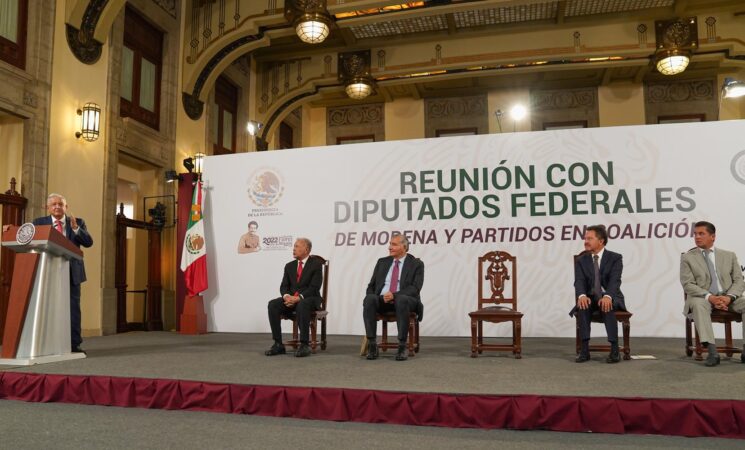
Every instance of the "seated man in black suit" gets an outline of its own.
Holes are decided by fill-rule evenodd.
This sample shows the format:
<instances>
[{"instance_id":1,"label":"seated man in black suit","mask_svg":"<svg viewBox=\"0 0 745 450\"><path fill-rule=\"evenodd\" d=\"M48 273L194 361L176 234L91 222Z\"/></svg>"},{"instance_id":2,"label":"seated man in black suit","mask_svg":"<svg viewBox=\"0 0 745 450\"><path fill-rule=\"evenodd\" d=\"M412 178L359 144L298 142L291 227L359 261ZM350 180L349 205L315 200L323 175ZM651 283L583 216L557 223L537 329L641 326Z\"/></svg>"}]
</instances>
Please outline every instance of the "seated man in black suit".
<instances>
[{"instance_id":1,"label":"seated man in black suit","mask_svg":"<svg viewBox=\"0 0 745 450\"><path fill-rule=\"evenodd\" d=\"M295 311L300 335L300 345L295 353L295 357L305 357L311 355L311 350L309 346L309 332L311 312L317 310L321 307L322 301L320 290L322 283L322 264L320 259L309 256L312 246L311 240L305 238L298 238L294 244L293 251L293 260L285 265L283 277L280 288L281 297L268 301L268 315L274 343L270 349L266 351L264 355L271 356L286 353L282 340L281 327L281 317L284 313L288 315Z\"/></svg>"},{"instance_id":2,"label":"seated man in black suit","mask_svg":"<svg viewBox=\"0 0 745 450\"><path fill-rule=\"evenodd\" d=\"M607 231L601 224L587 227L584 243L587 253L577 259L575 263L575 282L576 304L569 315L578 314L580 326L581 350L575 361L582 364L590 359L589 347L591 319L594 311L599 310L605 324L607 334L607 338L611 345L611 350L606 360L607 363L616 363L620 361L618 342L618 328L615 311L620 310L625 311L624 297L620 289L623 268L622 255L605 249L608 240Z\"/></svg>"},{"instance_id":3,"label":"seated man in black suit","mask_svg":"<svg viewBox=\"0 0 745 450\"><path fill-rule=\"evenodd\" d=\"M407 360L406 345L408 333L409 316L411 312L417 312L421 318L422 306L420 295L424 277L424 265L422 261L408 254L409 243L404 235L396 235L391 238L389 245L389 252L390 256L378 259L363 302L363 316L368 342L367 359L372 360L378 358L378 351L376 341L377 313L396 311L398 334L398 350L395 360L400 361Z\"/></svg>"}]
</instances>

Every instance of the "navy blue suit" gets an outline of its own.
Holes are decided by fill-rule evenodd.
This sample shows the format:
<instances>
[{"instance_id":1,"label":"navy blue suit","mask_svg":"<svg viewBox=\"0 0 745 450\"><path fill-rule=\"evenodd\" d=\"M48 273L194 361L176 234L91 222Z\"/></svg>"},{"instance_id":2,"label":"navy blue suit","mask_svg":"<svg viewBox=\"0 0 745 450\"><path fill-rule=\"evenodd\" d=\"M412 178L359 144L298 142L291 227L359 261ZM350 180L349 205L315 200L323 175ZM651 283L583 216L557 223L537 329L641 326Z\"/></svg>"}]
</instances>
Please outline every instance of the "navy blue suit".
<instances>
[{"instance_id":1,"label":"navy blue suit","mask_svg":"<svg viewBox=\"0 0 745 450\"><path fill-rule=\"evenodd\" d=\"M598 302L604 295L611 296L613 309L607 313L600 312L601 317L604 321L609 342L616 343L618 338L617 322L614 311L626 311L624 296L620 289L623 269L622 255L605 249L602 258L599 262L600 279L602 291L598 293L593 293L594 275L594 266L592 254L588 252L577 259L575 263L575 301L584 293L590 300L590 305L588 309L582 310L575 305L569 315L577 314L580 321L580 337L585 342L590 339L590 325L593 312L599 310Z\"/></svg>"},{"instance_id":2,"label":"navy blue suit","mask_svg":"<svg viewBox=\"0 0 745 450\"><path fill-rule=\"evenodd\" d=\"M86 279L85 269L83 260L72 259L70 262L70 305L71 327L71 348L74 349L80 346L82 342L81 331L80 286ZM71 228L69 217L65 216L65 236L78 247L90 247L94 244L92 238L88 232L84 220L80 218L76 218L78 229L77 234ZM51 216L44 216L33 220L33 225L54 225Z\"/></svg>"},{"instance_id":3,"label":"navy blue suit","mask_svg":"<svg viewBox=\"0 0 745 450\"><path fill-rule=\"evenodd\" d=\"M406 341L408 336L409 312L416 312L420 322L423 317L423 304L420 298L420 292L422 288L424 279L424 262L410 254L406 254L400 276L398 290L394 293L394 302L385 303L380 293L384 286L388 272L392 265L394 258L391 256L380 258L377 262L366 291L366 296L363 301L363 320L366 330L366 334L369 340L374 341L377 327L376 314L389 311L396 311L399 344L403 345Z\"/></svg>"}]
</instances>

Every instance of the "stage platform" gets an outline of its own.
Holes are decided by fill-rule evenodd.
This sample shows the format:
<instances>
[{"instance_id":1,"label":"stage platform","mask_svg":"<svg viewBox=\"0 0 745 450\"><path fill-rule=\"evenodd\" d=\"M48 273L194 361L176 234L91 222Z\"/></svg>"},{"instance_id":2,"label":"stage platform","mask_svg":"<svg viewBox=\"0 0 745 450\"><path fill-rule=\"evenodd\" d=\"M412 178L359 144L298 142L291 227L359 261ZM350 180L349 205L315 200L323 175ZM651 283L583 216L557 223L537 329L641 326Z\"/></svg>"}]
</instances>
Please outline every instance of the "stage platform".
<instances>
[{"instance_id":1,"label":"stage platform","mask_svg":"<svg viewBox=\"0 0 745 450\"><path fill-rule=\"evenodd\" d=\"M622 361L617 364L605 364L605 354L593 353L591 362L574 364L574 340L566 338L524 338L522 359L516 360L508 353L485 353L478 358L470 358L470 338L421 337L421 353L405 362L394 361L394 351L382 352L378 361L368 361L359 355L360 336L329 336L328 349L306 358L295 358L292 354L267 357L262 354L272 344L268 334L213 333L197 337L165 332L143 332L85 339L88 359L25 367L0 367L0 398L44 402L56 402L208 411L323 420L469 428L499 428L745 438L745 367L737 355L712 369L684 355L684 339L632 338L632 355L653 355L658 359Z\"/></svg>"}]
</instances>

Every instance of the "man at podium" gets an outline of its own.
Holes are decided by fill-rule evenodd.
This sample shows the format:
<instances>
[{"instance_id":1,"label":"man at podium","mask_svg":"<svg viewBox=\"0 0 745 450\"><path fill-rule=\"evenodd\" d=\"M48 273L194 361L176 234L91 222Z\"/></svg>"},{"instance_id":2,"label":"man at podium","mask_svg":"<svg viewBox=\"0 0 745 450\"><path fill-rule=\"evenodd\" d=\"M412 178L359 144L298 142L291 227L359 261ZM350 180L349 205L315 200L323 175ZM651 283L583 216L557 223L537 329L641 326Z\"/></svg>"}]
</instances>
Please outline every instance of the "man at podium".
<instances>
[{"instance_id":1,"label":"man at podium","mask_svg":"<svg viewBox=\"0 0 745 450\"><path fill-rule=\"evenodd\" d=\"M87 230L84 220L67 214L68 205L63 195L52 193L47 198L47 209L50 215L37 218L33 220L33 225L52 225L56 230L64 235L78 247L92 247L93 241ZM80 286L82 282L86 281L86 275L83 260L71 259L70 264L70 306L71 328L71 352L82 353L80 346L82 342L81 331Z\"/></svg>"}]
</instances>

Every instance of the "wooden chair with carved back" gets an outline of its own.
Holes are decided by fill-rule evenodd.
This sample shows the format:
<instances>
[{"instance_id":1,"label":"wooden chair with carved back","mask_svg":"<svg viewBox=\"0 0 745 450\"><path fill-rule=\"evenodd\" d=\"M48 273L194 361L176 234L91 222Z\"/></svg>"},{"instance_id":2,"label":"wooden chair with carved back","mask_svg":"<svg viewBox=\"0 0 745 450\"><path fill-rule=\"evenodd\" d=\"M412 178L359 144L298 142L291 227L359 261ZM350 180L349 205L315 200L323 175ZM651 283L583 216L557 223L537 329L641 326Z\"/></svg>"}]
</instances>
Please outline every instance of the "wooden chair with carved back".
<instances>
[{"instance_id":1,"label":"wooden chair with carved back","mask_svg":"<svg viewBox=\"0 0 745 450\"><path fill-rule=\"evenodd\" d=\"M316 353L317 348L319 345L321 350L325 350L327 346L327 318L328 312L327 308L328 298L328 282L330 261L318 255L311 255L310 258L317 258L321 260L323 276L322 288L321 292L322 302L320 309L311 313L310 330L310 345L312 353ZM280 316L284 320L291 320L293 323L293 332L292 339L285 342L285 345L290 346L296 349L300 346L298 325L296 314L294 311L290 314ZM317 326L320 321L321 327L321 337L320 342L317 338Z\"/></svg>"},{"instance_id":2,"label":"wooden chair with carved back","mask_svg":"<svg viewBox=\"0 0 745 450\"><path fill-rule=\"evenodd\" d=\"M630 360L630 318L634 315L627 311L619 311L615 311L616 320L621 324L622 332L622 340L623 344L619 346L619 352L623 354L623 360ZM610 352L611 347L608 342L603 344L595 344L589 345L589 352ZM579 315L575 314L576 328L576 354L579 354L581 347ZM591 318L591 322L595 323L604 324L604 321L599 311L594 311ZM589 252L587 249L573 256L573 263L576 264L577 260Z\"/></svg>"},{"instance_id":3,"label":"wooden chair with carved back","mask_svg":"<svg viewBox=\"0 0 745 450\"><path fill-rule=\"evenodd\" d=\"M511 351L516 359L521 359L521 321L523 314L517 310L517 265L515 257L506 252L500 251L492 251L478 258L478 288L478 310L469 313L471 321L471 357L476 357L484 351ZM512 322L512 344L490 344L484 343L483 322L497 323Z\"/></svg>"}]
</instances>

